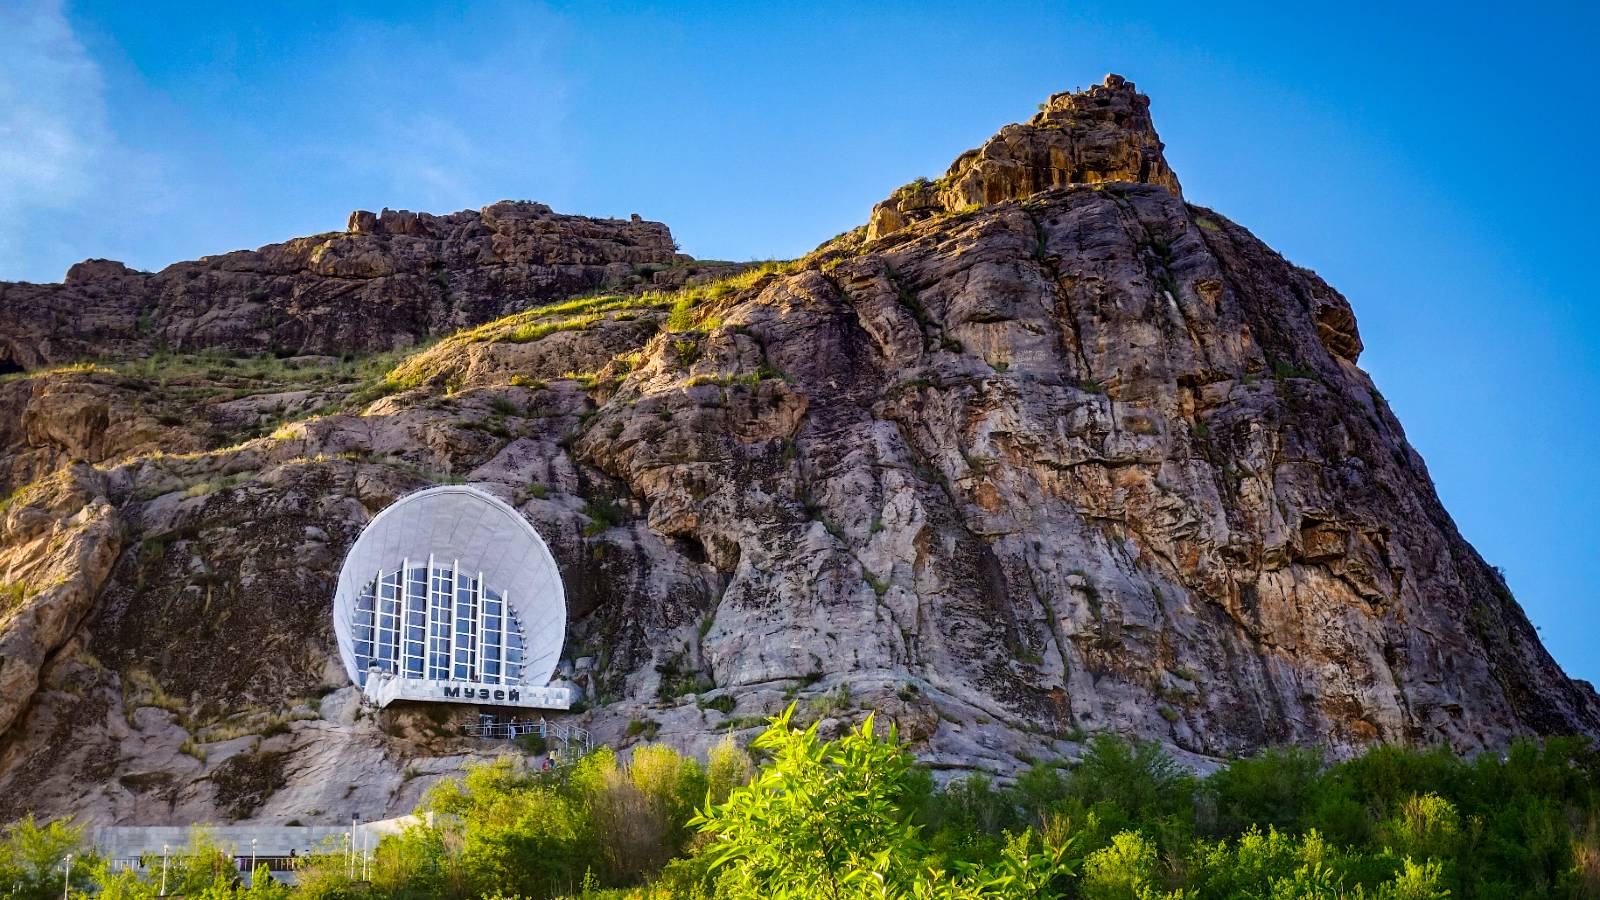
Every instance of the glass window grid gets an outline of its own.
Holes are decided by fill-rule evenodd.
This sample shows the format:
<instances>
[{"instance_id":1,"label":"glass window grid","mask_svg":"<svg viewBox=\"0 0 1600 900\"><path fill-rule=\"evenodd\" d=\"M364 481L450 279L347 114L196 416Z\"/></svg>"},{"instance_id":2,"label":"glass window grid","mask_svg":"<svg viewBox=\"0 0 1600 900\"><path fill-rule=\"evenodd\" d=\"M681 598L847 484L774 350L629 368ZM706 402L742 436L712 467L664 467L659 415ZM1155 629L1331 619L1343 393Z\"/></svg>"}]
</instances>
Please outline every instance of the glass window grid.
<instances>
[{"instance_id":1,"label":"glass window grid","mask_svg":"<svg viewBox=\"0 0 1600 900\"><path fill-rule=\"evenodd\" d=\"M456 582L455 631L453 673L457 680L470 680L477 666L477 637L475 624L478 620L478 580L458 572Z\"/></svg>"},{"instance_id":2,"label":"glass window grid","mask_svg":"<svg viewBox=\"0 0 1600 900\"><path fill-rule=\"evenodd\" d=\"M428 566L412 566L408 560L398 571L383 573L365 588L352 613L352 635L363 687L368 670L374 668L412 678L454 679L493 684L521 682L525 642L522 623L497 590L482 590L481 579L457 571L455 564L441 565L431 560Z\"/></svg>"},{"instance_id":3,"label":"glass window grid","mask_svg":"<svg viewBox=\"0 0 1600 900\"><path fill-rule=\"evenodd\" d=\"M407 677L420 678L424 676L424 652L427 609L427 568L407 566L406 587L404 658L404 672Z\"/></svg>"},{"instance_id":4,"label":"glass window grid","mask_svg":"<svg viewBox=\"0 0 1600 900\"><path fill-rule=\"evenodd\" d=\"M449 679L451 670L451 617L455 579L453 563L449 568L433 565L430 581L428 639L428 678L438 680Z\"/></svg>"}]
</instances>

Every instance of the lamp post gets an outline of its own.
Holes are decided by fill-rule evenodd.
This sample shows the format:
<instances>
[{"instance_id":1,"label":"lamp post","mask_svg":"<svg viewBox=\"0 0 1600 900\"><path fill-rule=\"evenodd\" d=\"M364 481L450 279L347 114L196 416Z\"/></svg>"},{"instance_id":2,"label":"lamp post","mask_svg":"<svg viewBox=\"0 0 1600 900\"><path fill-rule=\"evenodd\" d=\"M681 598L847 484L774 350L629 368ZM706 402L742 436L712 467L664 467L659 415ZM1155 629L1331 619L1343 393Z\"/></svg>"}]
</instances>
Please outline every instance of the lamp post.
<instances>
[{"instance_id":1,"label":"lamp post","mask_svg":"<svg viewBox=\"0 0 1600 900\"><path fill-rule=\"evenodd\" d=\"M70 896L70 878L72 859L72 854L68 853L65 857L64 874L64 881L63 900L67 900Z\"/></svg>"},{"instance_id":2,"label":"lamp post","mask_svg":"<svg viewBox=\"0 0 1600 900\"><path fill-rule=\"evenodd\" d=\"M163 843L163 857L161 882L159 896L165 897L167 881L168 861L170 850L170 845Z\"/></svg>"},{"instance_id":3,"label":"lamp post","mask_svg":"<svg viewBox=\"0 0 1600 900\"><path fill-rule=\"evenodd\" d=\"M251 847L252 851L251 855L250 876L249 884L253 888L254 880L254 876L257 864L257 838L251 838Z\"/></svg>"}]
</instances>

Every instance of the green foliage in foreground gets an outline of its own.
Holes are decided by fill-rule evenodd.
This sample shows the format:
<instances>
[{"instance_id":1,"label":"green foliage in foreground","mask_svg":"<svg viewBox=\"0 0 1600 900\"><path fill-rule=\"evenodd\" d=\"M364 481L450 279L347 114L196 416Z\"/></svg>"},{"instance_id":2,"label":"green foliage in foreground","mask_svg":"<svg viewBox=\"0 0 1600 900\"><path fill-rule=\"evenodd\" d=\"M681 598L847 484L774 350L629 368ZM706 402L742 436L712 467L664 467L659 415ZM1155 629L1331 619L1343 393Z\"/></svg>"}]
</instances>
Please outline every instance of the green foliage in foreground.
<instances>
[{"instance_id":1,"label":"green foliage in foreground","mask_svg":"<svg viewBox=\"0 0 1600 900\"><path fill-rule=\"evenodd\" d=\"M1002 900L1061 897L1088 900L1399 900L1600 897L1600 755L1583 739L1552 739L1465 761L1447 752L1376 748L1360 758L1329 766L1314 751L1272 750L1197 779L1155 746L1095 736L1076 765L1037 766L1005 787L977 775L941 786L871 721L832 741L793 725L791 708L750 746L762 765L726 740L703 765L664 746L641 746L626 765L604 749L557 773L531 772L515 759L470 768L462 779L437 785L422 803L434 822L384 840L364 867L333 851L308 859L295 891L261 882L252 895L203 831L169 869L169 893L212 898L541 898L747 900ZM39 900L63 894L61 857L81 844L81 832L64 823L38 826L30 819L10 826L0 847L0 891ZM110 872L98 860L79 858L70 894L142 900L158 893L154 877Z\"/></svg>"}]
</instances>

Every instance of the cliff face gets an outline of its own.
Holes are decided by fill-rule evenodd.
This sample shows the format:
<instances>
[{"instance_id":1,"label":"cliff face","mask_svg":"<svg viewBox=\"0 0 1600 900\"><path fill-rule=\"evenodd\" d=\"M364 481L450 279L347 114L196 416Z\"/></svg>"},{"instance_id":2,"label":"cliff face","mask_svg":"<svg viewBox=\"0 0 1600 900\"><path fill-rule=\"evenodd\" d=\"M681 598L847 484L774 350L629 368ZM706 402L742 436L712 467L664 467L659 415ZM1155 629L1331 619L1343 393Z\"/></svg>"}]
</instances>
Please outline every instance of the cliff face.
<instances>
[{"instance_id":1,"label":"cliff face","mask_svg":"<svg viewBox=\"0 0 1600 900\"><path fill-rule=\"evenodd\" d=\"M501 202L481 209L442 216L393 211L352 213L347 230L176 264L154 274L136 272L112 260L90 260L71 267L63 284L0 284L0 372L69 363L85 357L141 355L160 347L194 351L212 349L281 355L362 353L408 347L427 337L476 324L540 303L627 281L643 269L666 268L679 261L668 229L659 223L563 216L538 203Z\"/></svg>"},{"instance_id":2,"label":"cliff face","mask_svg":"<svg viewBox=\"0 0 1600 900\"><path fill-rule=\"evenodd\" d=\"M1350 750L1374 741L1494 748L1521 734L1600 733L1600 701L1553 663L1500 578L1457 533L1402 430L1357 361L1362 345L1348 302L1311 272L1292 266L1222 215L1183 203L1142 97L1117 77L1085 93L1055 96L1027 126L1010 126L939 181L896 191L863 227L798 260L717 280L683 257L663 271L616 268L617 290L477 324L471 310L527 307L531 294L485 292L451 324L478 325L400 360L174 358L157 375L134 362L31 375L0 386L9 471L33 479L7 506L0 571L10 581L70 558L98 560L53 594L28 584L0 619L6 693L0 721L0 813L82 811L101 822L218 816L334 821L406 810L429 780L482 749L447 734L455 708L363 711L336 662L328 614L338 562L366 519L401 494L434 481L464 478L519 506L552 545L570 590L569 659L597 738L624 745L642 732L695 749L794 700L832 726L878 709L936 766L1009 772L1104 728L1161 741L1198 760L1289 742ZM356 215L350 242L407 234L416 219ZM71 287L6 287L0 316L32 316L15 298ZM644 279L680 290L640 292ZM355 314L331 302L329 321Z\"/></svg>"}]
</instances>

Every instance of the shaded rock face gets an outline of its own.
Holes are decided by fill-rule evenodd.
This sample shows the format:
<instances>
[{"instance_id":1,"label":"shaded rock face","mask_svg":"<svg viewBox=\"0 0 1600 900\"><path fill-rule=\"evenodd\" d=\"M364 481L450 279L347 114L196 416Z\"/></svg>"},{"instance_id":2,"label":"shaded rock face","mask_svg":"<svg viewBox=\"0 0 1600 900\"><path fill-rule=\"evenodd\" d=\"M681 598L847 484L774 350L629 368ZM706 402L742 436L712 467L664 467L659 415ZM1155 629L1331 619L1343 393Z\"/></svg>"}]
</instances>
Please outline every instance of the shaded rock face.
<instances>
[{"instance_id":1,"label":"shaded rock face","mask_svg":"<svg viewBox=\"0 0 1600 900\"><path fill-rule=\"evenodd\" d=\"M0 372L63 363L94 356L134 356L161 346L185 351L219 347L240 352L337 354L391 350L547 301L626 281L639 273L679 262L669 229L659 223L558 215L542 204L510 201L443 216L390 210L352 213L347 232L325 234L173 265L155 274L136 272L114 261L92 260L72 266L62 284L0 283Z\"/></svg>"},{"instance_id":2,"label":"shaded rock face","mask_svg":"<svg viewBox=\"0 0 1600 900\"><path fill-rule=\"evenodd\" d=\"M1104 729L1162 742L1195 764L1280 743L1323 745L1343 754L1377 741L1490 749L1523 734L1600 733L1600 701L1551 660L1501 579L1458 534L1395 418L1358 362L1362 342L1348 301L1309 271L1292 266L1221 214L1185 204L1160 158L1145 99L1117 78L1084 94L1055 96L1033 123L957 163L947 190L1000 188L973 206L964 195L890 229L857 229L800 260L666 296L621 293L531 313L455 335L395 366L381 391L340 378L317 382L317 413L240 443L224 437L238 418L290 386L230 386L246 395L200 406L193 429L170 423L170 407L212 375L167 383L129 372L47 372L0 385L7 471L32 480L9 501L0 548L0 577L49 585L79 559L77 574L0 617L5 705L0 708L0 816L75 811L98 823L237 818L334 822L406 812L428 784L491 749L452 736L467 707L362 708L339 666L328 615L339 560L371 516L405 492L442 480L467 480L519 507L551 545L569 590L568 664L589 708L568 717L623 747L641 730L694 751L798 700L802 715L838 727L877 709L938 769L1009 773ZM1083 165L993 166L1051 116ZM444 217L356 214L350 231L361 240L426 240Z\"/></svg>"}]
</instances>

